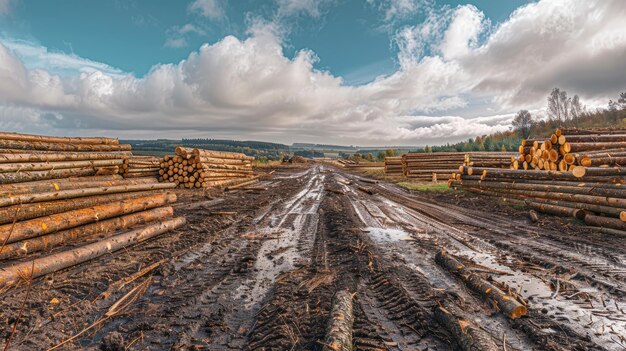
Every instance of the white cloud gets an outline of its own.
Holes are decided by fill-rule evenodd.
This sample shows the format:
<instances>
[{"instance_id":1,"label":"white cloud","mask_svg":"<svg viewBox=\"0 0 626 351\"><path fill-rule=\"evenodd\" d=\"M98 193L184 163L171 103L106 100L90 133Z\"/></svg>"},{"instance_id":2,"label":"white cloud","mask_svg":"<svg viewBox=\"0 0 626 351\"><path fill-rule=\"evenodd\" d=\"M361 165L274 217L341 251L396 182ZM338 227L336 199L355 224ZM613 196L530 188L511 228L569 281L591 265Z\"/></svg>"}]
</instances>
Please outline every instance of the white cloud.
<instances>
[{"instance_id":1,"label":"white cloud","mask_svg":"<svg viewBox=\"0 0 626 351\"><path fill-rule=\"evenodd\" d=\"M164 45L165 47L174 48L185 48L188 44L187 39L189 35L193 34L200 35L205 35L206 33L204 30L193 24L189 23L182 26L174 26L168 29L166 33L166 39Z\"/></svg>"},{"instance_id":2,"label":"white cloud","mask_svg":"<svg viewBox=\"0 0 626 351\"><path fill-rule=\"evenodd\" d=\"M391 22L399 20L405 20L410 18L415 15L420 11L428 9L432 7L432 1L428 0L367 0L367 3L374 6L384 13L384 20L387 22Z\"/></svg>"},{"instance_id":3,"label":"white cloud","mask_svg":"<svg viewBox=\"0 0 626 351\"><path fill-rule=\"evenodd\" d=\"M327 0L275 0L278 6L278 17L289 16L293 16L302 14L306 14L314 18L319 18L321 14L321 8L325 3L330 2Z\"/></svg>"},{"instance_id":4,"label":"white cloud","mask_svg":"<svg viewBox=\"0 0 626 351\"><path fill-rule=\"evenodd\" d=\"M228 36L211 45L206 44L179 63L155 65L144 78L97 68L95 64L72 75L57 74L46 69L47 60L25 62L19 54L0 44L0 107L11 109L11 116L22 114L33 129L108 131L114 135L136 136L150 129L149 137L204 136L273 140L281 142L312 141L348 144L434 144L508 129L514 111L520 108L535 109L545 106L545 98L552 87L557 86L581 95L583 101L613 97L626 83L624 23L626 2L619 0L607 0L585 3L572 0L544 0L518 9L504 24L489 30L483 14L471 5L449 8L418 25L404 28L397 34L399 70L359 86L346 85L342 79L314 68L316 55L305 49L290 57L284 56L280 30L275 23L253 22L246 40ZM468 118L449 116L449 111L460 109L479 101L493 101L485 107L495 116ZM194 29L182 26L177 31L191 33ZM11 123L20 124L19 118L11 117Z\"/></svg>"},{"instance_id":5,"label":"white cloud","mask_svg":"<svg viewBox=\"0 0 626 351\"><path fill-rule=\"evenodd\" d=\"M51 51L45 47L28 41L4 39L0 38L0 42L17 56L26 68L44 68L51 72L61 74L81 72L89 72L100 71L113 76L121 75L123 72L120 70L99 62L83 58L77 55Z\"/></svg>"},{"instance_id":6,"label":"white cloud","mask_svg":"<svg viewBox=\"0 0 626 351\"><path fill-rule=\"evenodd\" d=\"M225 17L225 13L223 4L221 0L194 0L189 6L189 11L198 13L201 15L210 19L217 20L223 19Z\"/></svg>"}]
</instances>

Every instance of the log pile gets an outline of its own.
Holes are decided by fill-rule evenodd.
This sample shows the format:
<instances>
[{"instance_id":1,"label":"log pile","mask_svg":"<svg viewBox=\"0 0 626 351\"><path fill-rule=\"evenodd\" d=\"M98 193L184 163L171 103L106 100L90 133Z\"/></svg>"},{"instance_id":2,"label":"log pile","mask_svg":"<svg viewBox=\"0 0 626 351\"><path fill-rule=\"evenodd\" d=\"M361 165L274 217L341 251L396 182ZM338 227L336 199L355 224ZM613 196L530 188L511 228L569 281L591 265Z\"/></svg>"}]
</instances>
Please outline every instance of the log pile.
<instances>
[{"instance_id":1,"label":"log pile","mask_svg":"<svg viewBox=\"0 0 626 351\"><path fill-rule=\"evenodd\" d=\"M425 181L447 180L464 165L487 165L491 167L504 167L509 168L511 163L511 157L515 155L510 153L494 152L440 152L436 153L410 153L402 155L402 162L404 175L408 178Z\"/></svg>"},{"instance_id":2,"label":"log pile","mask_svg":"<svg viewBox=\"0 0 626 351\"><path fill-rule=\"evenodd\" d=\"M572 170L577 166L591 167L606 166L620 166L626 163L626 129L607 128L587 129L562 128L557 130L547 139L530 139L522 140L519 150L519 157L511 164L514 169L522 168L527 169L567 171Z\"/></svg>"},{"instance_id":3,"label":"log pile","mask_svg":"<svg viewBox=\"0 0 626 351\"><path fill-rule=\"evenodd\" d=\"M402 156L398 156L400 157L385 157L384 166L384 170L386 175L393 176L403 176L404 174L404 167L403 165Z\"/></svg>"},{"instance_id":4,"label":"log pile","mask_svg":"<svg viewBox=\"0 0 626 351\"><path fill-rule=\"evenodd\" d=\"M605 228L606 232L626 234L626 208L626 170L620 167L624 160L618 155L626 154L626 149L621 148L622 140L626 140L626 130L612 129L595 130L560 129L550 139L556 138L556 142L546 139L541 144L553 150L558 147L558 157L545 160L535 153L539 161L531 160L531 166L524 169L500 169L485 167L465 167L448 182L450 187L501 198L514 202L525 204L535 211L556 215L578 218L591 226ZM546 150L525 147L519 149L525 163L527 156L538 150L543 154ZM542 163L548 165L549 171L536 166ZM556 164L556 169L566 169L565 171L553 170Z\"/></svg>"},{"instance_id":5,"label":"log pile","mask_svg":"<svg viewBox=\"0 0 626 351\"><path fill-rule=\"evenodd\" d=\"M173 209L170 205L176 201L176 195L165 191L174 188L174 184L159 184L156 178L145 178L125 179L116 174L130 155L130 145L120 145L118 139L102 138L66 138L7 133L0 133L0 288L18 283L25 277L37 277L63 269L146 240L183 224L184 218L173 218ZM68 244L73 244L70 250L65 249Z\"/></svg>"},{"instance_id":6,"label":"log pile","mask_svg":"<svg viewBox=\"0 0 626 351\"><path fill-rule=\"evenodd\" d=\"M122 166L122 175L126 178L153 177L158 178L162 160L161 158L154 156L134 156L134 155L124 159Z\"/></svg>"},{"instance_id":7,"label":"log pile","mask_svg":"<svg viewBox=\"0 0 626 351\"><path fill-rule=\"evenodd\" d=\"M160 165L159 176L159 181L172 183L181 188L189 188L227 187L244 183L251 184L258 181L259 175L255 175L252 166L253 157L239 153L177 147L174 156L166 155Z\"/></svg>"},{"instance_id":8,"label":"log pile","mask_svg":"<svg viewBox=\"0 0 626 351\"><path fill-rule=\"evenodd\" d=\"M125 158L131 156L131 146L126 144L120 144L117 139L103 138L53 137L14 133L0 132L0 184L5 184L80 176L88 176L110 174L117 174L122 166Z\"/></svg>"},{"instance_id":9,"label":"log pile","mask_svg":"<svg viewBox=\"0 0 626 351\"><path fill-rule=\"evenodd\" d=\"M370 169L380 169L384 167L386 163L382 162L371 162L363 161L365 162L347 163L343 166L347 169L363 170Z\"/></svg>"}]
</instances>

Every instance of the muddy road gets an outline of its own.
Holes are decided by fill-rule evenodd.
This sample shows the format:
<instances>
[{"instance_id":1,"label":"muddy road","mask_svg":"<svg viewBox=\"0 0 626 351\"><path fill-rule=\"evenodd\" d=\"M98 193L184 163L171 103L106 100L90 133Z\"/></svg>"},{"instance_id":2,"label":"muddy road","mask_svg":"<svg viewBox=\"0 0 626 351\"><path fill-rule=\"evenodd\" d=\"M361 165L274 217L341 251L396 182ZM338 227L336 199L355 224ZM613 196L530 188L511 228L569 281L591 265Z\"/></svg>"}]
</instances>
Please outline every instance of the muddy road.
<instances>
[{"instance_id":1,"label":"muddy road","mask_svg":"<svg viewBox=\"0 0 626 351\"><path fill-rule=\"evenodd\" d=\"M0 305L0 341L12 340L10 349L24 350L47 349L75 337L58 349L154 350L322 350L334 294L345 289L354 293L352 343L354 350L626 350L626 240L588 231L582 225L544 216L538 225L530 222L521 210L490 204L485 200L448 193L439 195L413 193L389 183L371 183L356 175L323 165L307 167L278 169L272 180L260 183L267 191L216 193L180 192L176 213L186 215L189 223L183 228L124 252L110 255L3 293ZM475 281L486 283L510 297L526 310L526 316L513 319L492 299L476 289ZM458 262L451 268L441 263L441 251ZM460 322L460 331L450 326L449 316Z\"/></svg>"}]
</instances>

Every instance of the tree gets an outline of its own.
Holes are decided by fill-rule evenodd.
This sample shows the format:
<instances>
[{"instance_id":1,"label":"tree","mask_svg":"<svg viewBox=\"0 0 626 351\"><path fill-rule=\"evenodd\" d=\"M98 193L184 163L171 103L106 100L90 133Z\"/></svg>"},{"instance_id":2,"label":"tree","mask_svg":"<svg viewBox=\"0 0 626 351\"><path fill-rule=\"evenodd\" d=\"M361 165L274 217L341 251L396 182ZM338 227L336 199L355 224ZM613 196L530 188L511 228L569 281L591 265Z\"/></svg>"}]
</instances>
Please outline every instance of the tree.
<instances>
[{"instance_id":1,"label":"tree","mask_svg":"<svg viewBox=\"0 0 626 351\"><path fill-rule=\"evenodd\" d=\"M577 120L581 117L583 110L583 108L578 95L574 95L574 96L571 101L570 106L570 115L572 119L573 120Z\"/></svg>"},{"instance_id":2,"label":"tree","mask_svg":"<svg viewBox=\"0 0 626 351\"><path fill-rule=\"evenodd\" d=\"M386 156L391 157L395 156L393 155L395 154L393 149L388 149L385 151L386 155Z\"/></svg>"},{"instance_id":3,"label":"tree","mask_svg":"<svg viewBox=\"0 0 626 351\"><path fill-rule=\"evenodd\" d=\"M531 131L534 125L534 120L533 122L532 116L528 110L520 110L516 115L512 123L515 130L519 137L524 139L529 137Z\"/></svg>"},{"instance_id":4,"label":"tree","mask_svg":"<svg viewBox=\"0 0 626 351\"><path fill-rule=\"evenodd\" d=\"M507 149L505 145L502 145L501 150L503 152L507 152Z\"/></svg>"},{"instance_id":5,"label":"tree","mask_svg":"<svg viewBox=\"0 0 626 351\"><path fill-rule=\"evenodd\" d=\"M558 88L554 88L550 94L548 98L548 116L550 120L555 120L560 123L569 119L570 108L569 107L571 100L567 96L567 92Z\"/></svg>"},{"instance_id":6,"label":"tree","mask_svg":"<svg viewBox=\"0 0 626 351\"><path fill-rule=\"evenodd\" d=\"M382 160L381 161L385 159L386 155L386 153L382 151L381 150L378 154L378 160Z\"/></svg>"},{"instance_id":7,"label":"tree","mask_svg":"<svg viewBox=\"0 0 626 351\"><path fill-rule=\"evenodd\" d=\"M620 92L620 96L617 102L619 106L619 108L623 110L626 109L626 92L622 92L621 94Z\"/></svg>"}]
</instances>

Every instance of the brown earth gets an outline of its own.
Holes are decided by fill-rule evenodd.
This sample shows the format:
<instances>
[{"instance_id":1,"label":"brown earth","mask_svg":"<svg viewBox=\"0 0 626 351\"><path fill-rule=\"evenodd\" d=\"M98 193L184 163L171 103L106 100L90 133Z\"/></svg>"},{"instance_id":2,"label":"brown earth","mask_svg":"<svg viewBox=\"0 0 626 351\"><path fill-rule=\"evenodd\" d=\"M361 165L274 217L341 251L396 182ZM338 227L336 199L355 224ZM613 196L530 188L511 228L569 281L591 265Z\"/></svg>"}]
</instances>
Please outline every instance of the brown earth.
<instances>
[{"instance_id":1,"label":"brown earth","mask_svg":"<svg viewBox=\"0 0 626 351\"><path fill-rule=\"evenodd\" d=\"M458 339L434 317L433 309L442 305L485 333L500 350L620 350L626 348L626 240L597 233L572 220L543 216L534 224L529 221L526 210L498 203L488 198L453 192L440 194L407 191L389 183L366 183L360 176L322 165L278 168L272 179L258 184L267 191L199 192L180 190L176 213L187 216L187 226L153 240L7 291L0 294L0 347L11 338L10 350L45 350L79 334L59 349L144 350L322 350L333 294L343 288L355 293L354 307L353 346L355 350L447 350L462 349ZM477 274L527 305L528 316L513 320L498 311L497 307L466 287L461 279L435 263L435 254L444 248ZM160 263L155 269L141 271L155 263ZM126 284L119 284L129 277L136 279Z\"/></svg>"}]
</instances>

